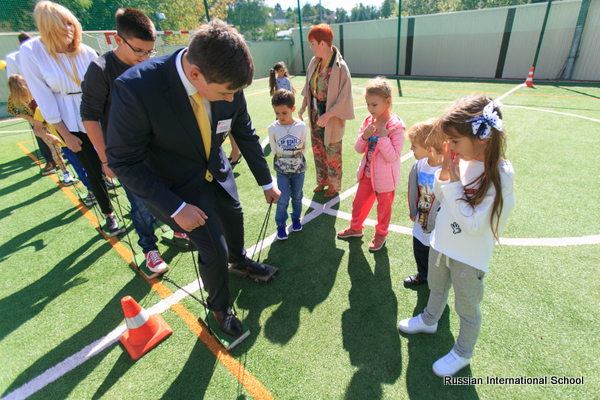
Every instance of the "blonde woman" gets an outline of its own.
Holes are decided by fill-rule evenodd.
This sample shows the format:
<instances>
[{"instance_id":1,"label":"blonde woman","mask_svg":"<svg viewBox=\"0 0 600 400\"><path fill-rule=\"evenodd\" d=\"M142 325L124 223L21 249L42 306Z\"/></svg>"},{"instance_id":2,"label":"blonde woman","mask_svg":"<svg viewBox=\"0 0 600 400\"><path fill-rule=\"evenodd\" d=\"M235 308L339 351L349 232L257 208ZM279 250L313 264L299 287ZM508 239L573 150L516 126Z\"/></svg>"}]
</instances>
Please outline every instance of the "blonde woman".
<instances>
[{"instance_id":1,"label":"blonde woman","mask_svg":"<svg viewBox=\"0 0 600 400\"><path fill-rule=\"evenodd\" d=\"M81 83L89 65L98 55L91 47L81 43L82 28L75 16L65 7L50 1L41 1L35 6L34 15L40 36L21 45L21 67L28 86L42 113L44 120L55 128L70 150L74 152L87 174L91 189L107 221L106 228L110 237L121 232L112 208L102 173L102 164L94 148L85 131L79 112L82 94Z\"/></svg>"}]
</instances>

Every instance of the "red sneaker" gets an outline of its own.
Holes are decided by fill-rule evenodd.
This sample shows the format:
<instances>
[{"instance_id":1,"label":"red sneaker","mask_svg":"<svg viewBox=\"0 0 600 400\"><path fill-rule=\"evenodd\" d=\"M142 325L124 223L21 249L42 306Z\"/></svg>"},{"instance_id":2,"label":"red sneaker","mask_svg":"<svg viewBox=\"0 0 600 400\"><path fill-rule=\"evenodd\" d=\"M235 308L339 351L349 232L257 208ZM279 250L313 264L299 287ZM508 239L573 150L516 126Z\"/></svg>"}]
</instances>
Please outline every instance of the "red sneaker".
<instances>
[{"instance_id":1,"label":"red sneaker","mask_svg":"<svg viewBox=\"0 0 600 400\"><path fill-rule=\"evenodd\" d=\"M362 237L363 235L363 231L361 230L355 230L349 227L337 233L337 237L341 239L344 239L352 237Z\"/></svg>"},{"instance_id":2,"label":"red sneaker","mask_svg":"<svg viewBox=\"0 0 600 400\"><path fill-rule=\"evenodd\" d=\"M369 250L372 251L377 251L381 249L385 243L387 238L376 233L372 241L369 246Z\"/></svg>"},{"instance_id":3,"label":"red sneaker","mask_svg":"<svg viewBox=\"0 0 600 400\"><path fill-rule=\"evenodd\" d=\"M188 235L184 233L176 232L174 232L174 237L175 239L179 239L188 241L190 240Z\"/></svg>"},{"instance_id":4,"label":"red sneaker","mask_svg":"<svg viewBox=\"0 0 600 400\"><path fill-rule=\"evenodd\" d=\"M169 269L168 265L164 261L161 256L158 250L152 250L145 254L146 265L150 271L157 273L166 273Z\"/></svg>"}]
</instances>

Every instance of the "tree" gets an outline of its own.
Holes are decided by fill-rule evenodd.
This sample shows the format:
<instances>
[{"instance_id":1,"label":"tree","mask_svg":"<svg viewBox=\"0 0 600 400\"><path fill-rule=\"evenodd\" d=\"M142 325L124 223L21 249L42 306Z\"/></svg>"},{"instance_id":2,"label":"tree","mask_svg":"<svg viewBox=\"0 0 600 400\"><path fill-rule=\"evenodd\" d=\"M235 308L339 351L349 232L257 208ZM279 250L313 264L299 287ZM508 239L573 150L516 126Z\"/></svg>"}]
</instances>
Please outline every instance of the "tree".
<instances>
[{"instance_id":1,"label":"tree","mask_svg":"<svg viewBox=\"0 0 600 400\"><path fill-rule=\"evenodd\" d=\"M7 32L13 32L21 30L28 31L36 30L32 11L35 5L35 0L15 0L13 1L4 1L0 9L0 31Z\"/></svg>"},{"instance_id":2,"label":"tree","mask_svg":"<svg viewBox=\"0 0 600 400\"><path fill-rule=\"evenodd\" d=\"M236 4L230 5L227 11L227 15L226 20L237 27L238 31L242 32L247 39L251 40L256 39L260 36L259 29L265 26L265 22L268 17L268 9L266 8L263 0L239 0Z\"/></svg>"},{"instance_id":3,"label":"tree","mask_svg":"<svg viewBox=\"0 0 600 400\"><path fill-rule=\"evenodd\" d=\"M397 15L397 10L398 6L395 0L384 0L382 4L381 10L381 14L382 18L389 18Z\"/></svg>"},{"instance_id":4,"label":"tree","mask_svg":"<svg viewBox=\"0 0 600 400\"><path fill-rule=\"evenodd\" d=\"M336 23L341 23L348 22L349 20L347 12L344 8L336 8Z\"/></svg>"}]
</instances>

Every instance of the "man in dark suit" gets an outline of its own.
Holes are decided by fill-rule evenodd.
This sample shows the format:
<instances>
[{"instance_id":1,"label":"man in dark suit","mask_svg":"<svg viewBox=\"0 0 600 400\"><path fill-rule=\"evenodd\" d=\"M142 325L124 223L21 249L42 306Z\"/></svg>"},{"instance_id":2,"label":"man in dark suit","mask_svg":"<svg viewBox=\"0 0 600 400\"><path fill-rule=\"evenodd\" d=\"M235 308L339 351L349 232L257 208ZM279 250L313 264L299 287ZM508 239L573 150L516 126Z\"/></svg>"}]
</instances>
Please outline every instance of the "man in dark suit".
<instances>
[{"instance_id":1,"label":"man in dark suit","mask_svg":"<svg viewBox=\"0 0 600 400\"><path fill-rule=\"evenodd\" d=\"M111 112L108 127L106 153L109 167L131 192L142 199L151 213L177 231L186 230L198 251L201 277L208 294L208 303L222 331L234 337L242 334L242 326L230 309L227 263L261 274L269 273L266 267L249 259L245 254L243 216L231 167L221 146L229 133L234 137L257 182L263 189L267 203L277 202L280 193L273 185L268 165L251 121L242 89L251 84L255 68L244 39L236 30L218 19L199 27L189 46L171 55L147 61L131 68L115 81Z\"/></svg>"}]
</instances>

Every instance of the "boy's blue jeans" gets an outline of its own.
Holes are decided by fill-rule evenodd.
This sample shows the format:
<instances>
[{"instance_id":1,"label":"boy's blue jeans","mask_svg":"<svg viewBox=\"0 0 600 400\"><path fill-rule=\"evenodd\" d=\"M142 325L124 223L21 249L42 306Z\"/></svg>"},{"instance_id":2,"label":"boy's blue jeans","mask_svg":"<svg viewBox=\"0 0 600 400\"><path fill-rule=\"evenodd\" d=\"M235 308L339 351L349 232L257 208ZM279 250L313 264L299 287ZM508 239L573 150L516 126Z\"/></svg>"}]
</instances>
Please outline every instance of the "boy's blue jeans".
<instances>
[{"instance_id":1,"label":"boy's blue jeans","mask_svg":"<svg viewBox=\"0 0 600 400\"><path fill-rule=\"evenodd\" d=\"M285 226L288 216L287 208L291 197L292 206L291 219L300 218L302 211L302 204L304 177L304 172L293 174L284 174L277 171L277 182L281 195L278 201L276 210L275 219L277 226Z\"/></svg>"},{"instance_id":2,"label":"boy's blue jeans","mask_svg":"<svg viewBox=\"0 0 600 400\"><path fill-rule=\"evenodd\" d=\"M139 198L132 193L123 185L127 197L131 205L130 216L132 220L132 223L139 237L138 244L142 249L144 254L148 253L149 251L158 249L156 243L158 240L154 233L154 229L153 222L155 218L147 209L140 198Z\"/></svg>"}]
</instances>

